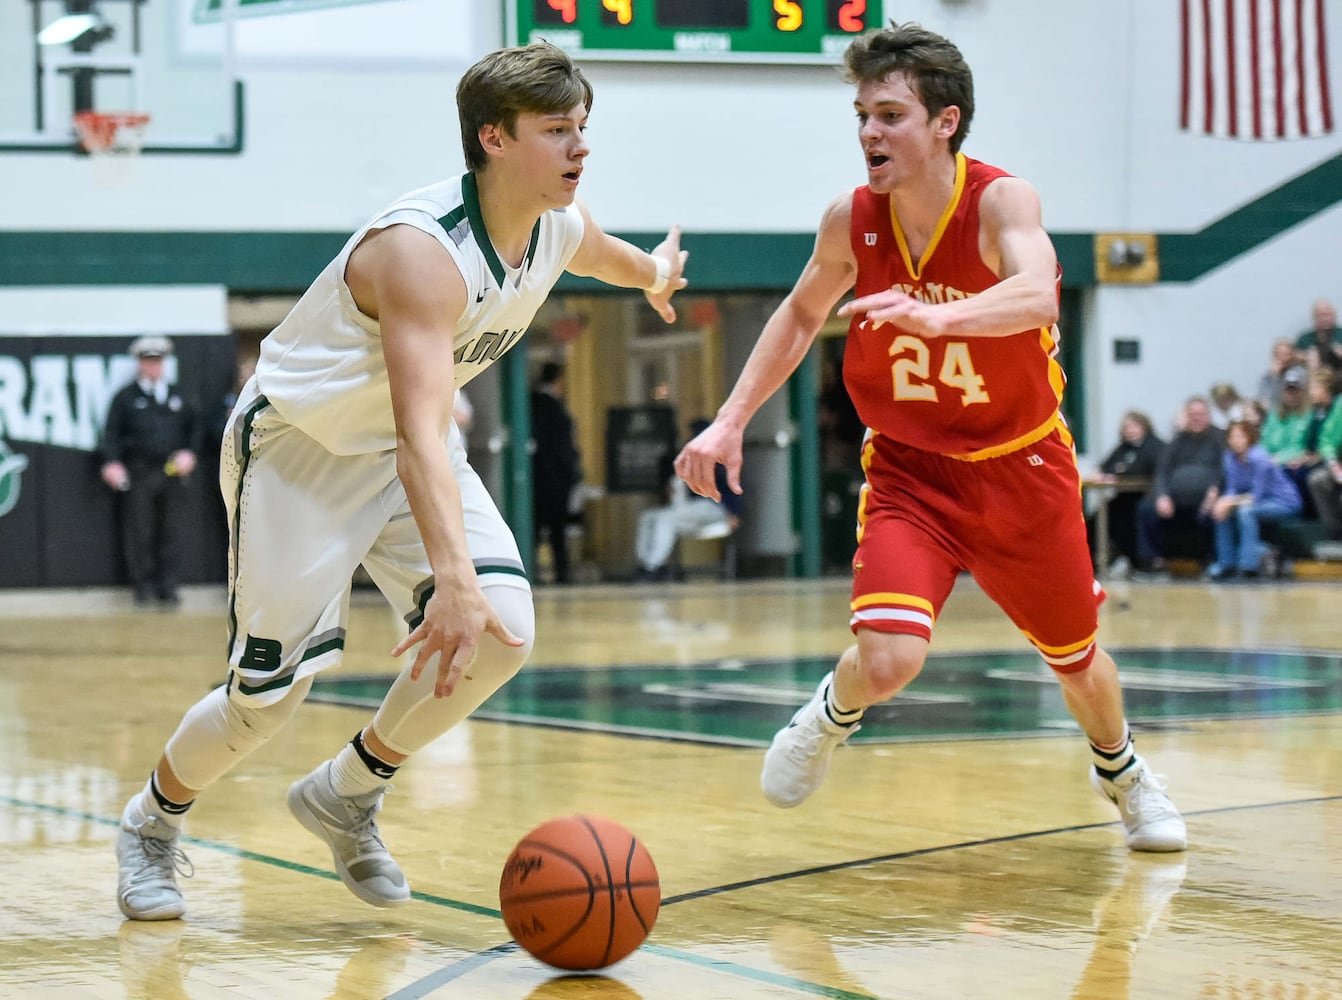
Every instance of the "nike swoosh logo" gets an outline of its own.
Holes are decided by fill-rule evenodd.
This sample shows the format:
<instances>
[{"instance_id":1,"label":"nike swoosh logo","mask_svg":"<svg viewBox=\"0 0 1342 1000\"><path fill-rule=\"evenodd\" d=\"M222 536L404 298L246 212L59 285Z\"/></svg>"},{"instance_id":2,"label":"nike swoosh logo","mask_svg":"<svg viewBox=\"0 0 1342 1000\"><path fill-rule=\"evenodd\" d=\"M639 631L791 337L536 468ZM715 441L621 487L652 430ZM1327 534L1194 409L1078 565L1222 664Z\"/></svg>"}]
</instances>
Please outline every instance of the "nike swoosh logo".
<instances>
[{"instance_id":1,"label":"nike swoosh logo","mask_svg":"<svg viewBox=\"0 0 1342 1000\"><path fill-rule=\"evenodd\" d=\"M476 301L477 304L483 301L485 296L485 291L481 291L477 294Z\"/></svg>"}]
</instances>

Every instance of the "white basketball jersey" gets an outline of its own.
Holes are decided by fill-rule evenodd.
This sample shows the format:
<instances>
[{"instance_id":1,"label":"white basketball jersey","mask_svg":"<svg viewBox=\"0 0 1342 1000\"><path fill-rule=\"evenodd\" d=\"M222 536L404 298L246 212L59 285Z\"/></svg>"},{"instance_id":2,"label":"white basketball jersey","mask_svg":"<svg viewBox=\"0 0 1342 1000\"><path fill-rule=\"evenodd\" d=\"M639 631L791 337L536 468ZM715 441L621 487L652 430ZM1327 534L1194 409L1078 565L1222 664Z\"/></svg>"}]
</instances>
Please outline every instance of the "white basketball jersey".
<instances>
[{"instance_id":1,"label":"white basketball jersey","mask_svg":"<svg viewBox=\"0 0 1342 1000\"><path fill-rule=\"evenodd\" d=\"M576 206L547 211L536 224L520 270L509 268L499 258L484 227L475 177L467 173L405 195L352 235L338 256L321 273L279 326L262 341L256 372L258 387L284 419L336 454L361 454L393 449L395 434L388 379L378 322L359 312L344 279L349 256L369 231L399 224L412 226L434 236L451 255L465 281L468 305L456 325L454 361L455 383L459 389L518 342L581 243L584 226Z\"/></svg>"}]
</instances>

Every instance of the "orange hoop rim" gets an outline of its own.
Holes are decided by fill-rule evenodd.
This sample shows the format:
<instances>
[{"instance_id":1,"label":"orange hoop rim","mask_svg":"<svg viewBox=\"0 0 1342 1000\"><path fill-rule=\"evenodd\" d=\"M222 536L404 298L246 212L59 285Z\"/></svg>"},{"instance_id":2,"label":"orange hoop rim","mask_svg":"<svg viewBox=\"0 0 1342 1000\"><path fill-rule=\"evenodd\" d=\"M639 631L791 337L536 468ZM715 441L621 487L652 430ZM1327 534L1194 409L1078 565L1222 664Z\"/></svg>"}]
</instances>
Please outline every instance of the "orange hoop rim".
<instances>
[{"instance_id":1,"label":"orange hoop rim","mask_svg":"<svg viewBox=\"0 0 1342 1000\"><path fill-rule=\"evenodd\" d=\"M86 110L75 114L73 120L82 146L90 153L101 152L113 148L117 135L124 129L131 130L137 135L151 120L150 114L142 112L110 112ZM124 149L133 152L138 148L138 142L130 142Z\"/></svg>"}]
</instances>

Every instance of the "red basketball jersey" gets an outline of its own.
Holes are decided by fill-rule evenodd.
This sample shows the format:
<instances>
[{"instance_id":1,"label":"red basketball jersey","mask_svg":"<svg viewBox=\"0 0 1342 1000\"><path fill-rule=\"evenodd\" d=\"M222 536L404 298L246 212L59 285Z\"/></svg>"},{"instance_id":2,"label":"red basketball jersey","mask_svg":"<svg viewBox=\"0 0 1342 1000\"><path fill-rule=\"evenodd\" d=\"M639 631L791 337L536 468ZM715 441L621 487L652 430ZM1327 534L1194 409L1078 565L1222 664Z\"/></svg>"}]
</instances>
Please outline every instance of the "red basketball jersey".
<instances>
[{"instance_id":1,"label":"red basketball jersey","mask_svg":"<svg viewBox=\"0 0 1342 1000\"><path fill-rule=\"evenodd\" d=\"M873 328L856 315L850 325L844 359L844 381L862 421L875 432L920 449L971 460L1010 453L1045 437L1057 422L1065 377L1058 362L1057 328L1036 328L1005 337L921 337L886 323ZM995 167L957 154L955 191L921 260L914 263L888 195L877 195L866 185L853 192L850 239L857 263L856 295L861 296L896 288L924 302L934 303L969 297L998 283L998 277L983 263L979 251L979 200L989 182L1009 175Z\"/></svg>"}]
</instances>

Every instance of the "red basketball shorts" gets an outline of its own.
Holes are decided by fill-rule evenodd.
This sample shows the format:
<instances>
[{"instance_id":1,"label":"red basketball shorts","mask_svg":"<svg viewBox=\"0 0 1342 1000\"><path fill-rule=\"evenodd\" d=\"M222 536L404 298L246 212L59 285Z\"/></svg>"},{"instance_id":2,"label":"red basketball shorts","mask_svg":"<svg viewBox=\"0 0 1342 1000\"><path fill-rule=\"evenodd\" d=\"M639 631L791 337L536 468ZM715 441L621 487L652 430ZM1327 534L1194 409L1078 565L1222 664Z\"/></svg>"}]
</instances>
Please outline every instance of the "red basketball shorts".
<instances>
[{"instance_id":1,"label":"red basketball shorts","mask_svg":"<svg viewBox=\"0 0 1342 1000\"><path fill-rule=\"evenodd\" d=\"M1055 671L1070 672L1086 669L1093 657L1103 591L1094 576L1085 528L1078 471L1069 433L1061 427L1042 440L1008 455L977 461L958 460L906 446L873 434L862 451L866 480L859 506L858 548L855 553L851 627L931 637L933 626L960 572L970 571L986 594L1001 607Z\"/></svg>"}]
</instances>

